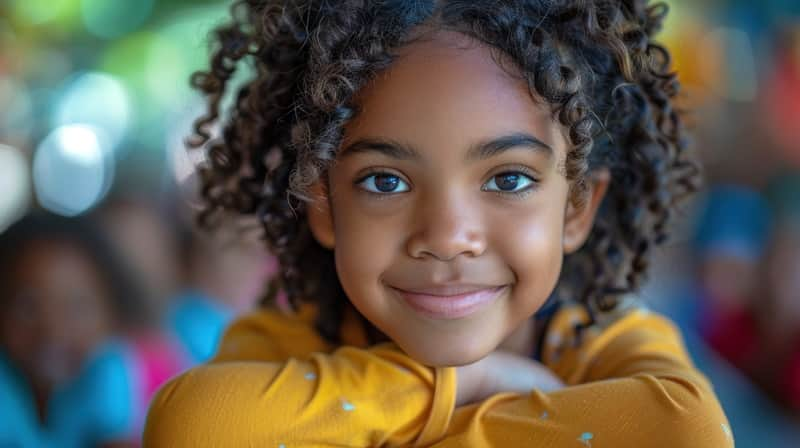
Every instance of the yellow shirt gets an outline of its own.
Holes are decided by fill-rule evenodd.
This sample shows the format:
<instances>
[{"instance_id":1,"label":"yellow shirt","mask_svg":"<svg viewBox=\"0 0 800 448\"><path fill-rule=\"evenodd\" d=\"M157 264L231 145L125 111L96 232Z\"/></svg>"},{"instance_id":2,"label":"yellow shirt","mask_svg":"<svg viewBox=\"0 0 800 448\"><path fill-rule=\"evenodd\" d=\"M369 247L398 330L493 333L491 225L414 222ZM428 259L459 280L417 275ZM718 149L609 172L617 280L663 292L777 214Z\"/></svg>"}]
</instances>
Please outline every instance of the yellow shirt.
<instances>
[{"instance_id":1,"label":"yellow shirt","mask_svg":"<svg viewBox=\"0 0 800 448\"><path fill-rule=\"evenodd\" d=\"M342 327L343 347L332 347L313 330L314 309L308 306L291 316L275 310L259 310L237 321L228 329L215 360L181 375L163 387L151 405L144 436L145 447L190 447L223 446L239 447L382 446L491 447L609 447L722 448L735 446L731 430L709 382L691 365L676 327L663 317L639 308L618 313L586 329L577 344L573 326L587 318L582 306L563 306L552 318L545 335L541 360L569 386L555 392L506 393L495 395L480 403L455 408L456 380L454 368L429 368L412 360L391 343L367 347L365 335L352 314Z\"/></svg>"}]
</instances>

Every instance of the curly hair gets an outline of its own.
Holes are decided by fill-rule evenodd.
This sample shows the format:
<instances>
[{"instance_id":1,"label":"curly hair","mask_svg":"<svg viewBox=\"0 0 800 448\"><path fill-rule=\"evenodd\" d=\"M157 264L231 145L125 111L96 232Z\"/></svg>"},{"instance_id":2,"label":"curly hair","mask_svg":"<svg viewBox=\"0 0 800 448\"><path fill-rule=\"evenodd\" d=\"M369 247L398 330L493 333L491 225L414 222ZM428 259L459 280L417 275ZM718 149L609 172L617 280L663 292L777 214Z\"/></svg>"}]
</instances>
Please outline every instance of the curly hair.
<instances>
[{"instance_id":1,"label":"curly hair","mask_svg":"<svg viewBox=\"0 0 800 448\"><path fill-rule=\"evenodd\" d=\"M498 51L517 66L533 96L548 105L555 121L567 130L569 148L563 171L571 186L570 201L580 203L593 170L609 169L612 180L587 242L580 250L567 256L556 291L558 297L569 297L585 305L592 316L617 308L620 296L638 289L646 275L653 248L666 241L668 228L680 200L699 188L700 170L689 149L680 111L672 105L680 88L666 49L652 40L666 16L667 6L640 0L380 0L239 0L231 7L233 22L215 29L210 70L195 73L191 84L208 97L208 112L197 120L191 146L207 148L207 161L199 169L205 207L200 216L201 225L214 226L215 218L227 214L256 216L263 227L266 244L279 260L280 270L270 290L283 289L295 307L300 301L314 301L320 309L316 328L325 339L336 341L344 307L349 303L336 275L332 252L320 246L311 235L305 215L308 187L320 177L335 158L345 124L359 112L353 96L373 77L392 63L397 49L415 39L412 31L420 26L459 32ZM239 88L231 108L223 110L223 96L233 88L232 75L248 63L255 74ZM210 127L219 121L224 121L220 138L212 138Z\"/></svg>"}]
</instances>

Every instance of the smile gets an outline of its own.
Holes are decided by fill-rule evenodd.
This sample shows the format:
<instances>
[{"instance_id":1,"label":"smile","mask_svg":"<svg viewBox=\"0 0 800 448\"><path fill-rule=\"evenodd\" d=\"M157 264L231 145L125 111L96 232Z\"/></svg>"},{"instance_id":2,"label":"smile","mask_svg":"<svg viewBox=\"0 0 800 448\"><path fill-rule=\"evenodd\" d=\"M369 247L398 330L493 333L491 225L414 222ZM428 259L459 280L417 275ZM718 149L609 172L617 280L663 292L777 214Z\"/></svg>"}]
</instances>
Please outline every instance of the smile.
<instances>
[{"instance_id":1,"label":"smile","mask_svg":"<svg viewBox=\"0 0 800 448\"><path fill-rule=\"evenodd\" d=\"M499 298L505 290L507 286L475 286L454 285L408 290L391 287L407 305L416 311L431 318L445 320L463 318L476 312Z\"/></svg>"}]
</instances>

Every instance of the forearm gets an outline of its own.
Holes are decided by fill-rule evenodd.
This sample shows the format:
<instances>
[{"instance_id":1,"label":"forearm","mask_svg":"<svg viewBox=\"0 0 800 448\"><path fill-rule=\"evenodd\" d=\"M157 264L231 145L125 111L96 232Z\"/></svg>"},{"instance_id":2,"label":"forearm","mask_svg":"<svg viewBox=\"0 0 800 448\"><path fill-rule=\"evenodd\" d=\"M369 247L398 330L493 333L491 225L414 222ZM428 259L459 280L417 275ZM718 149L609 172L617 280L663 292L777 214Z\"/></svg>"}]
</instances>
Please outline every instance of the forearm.
<instances>
[{"instance_id":1,"label":"forearm","mask_svg":"<svg viewBox=\"0 0 800 448\"><path fill-rule=\"evenodd\" d=\"M709 383L690 363L676 329L663 318L635 312L599 331L587 334L582 344L574 344L573 340L561 338L561 346L550 346L544 353L548 366L571 386L549 392L536 388L532 392L496 395L478 404L457 409L442 446L574 446L576 441L592 447L642 446L655 447L733 447L731 429Z\"/></svg>"},{"instance_id":2,"label":"forearm","mask_svg":"<svg viewBox=\"0 0 800 448\"><path fill-rule=\"evenodd\" d=\"M208 365L193 370L173 381L160 391L151 408L145 433L145 446L286 446L321 443L344 446L363 446L411 444L426 431L438 431L434 438L440 438L451 415L432 415L434 401L451 400L437 407L452 410L455 385L447 370L434 371L416 363L395 349L380 347L364 350L347 347L328 355L317 353L305 360L293 359L283 363L251 362L233 362ZM442 389L442 396L435 395L437 387Z\"/></svg>"},{"instance_id":3,"label":"forearm","mask_svg":"<svg viewBox=\"0 0 800 448\"><path fill-rule=\"evenodd\" d=\"M678 374L659 376L642 374L633 377L587 383L548 393L536 391L526 394L498 394L481 403L460 408L455 411L447 436L436 446L579 446L604 447L637 446L678 448L683 447L733 447L733 438L724 415L713 393L692 379Z\"/></svg>"}]
</instances>

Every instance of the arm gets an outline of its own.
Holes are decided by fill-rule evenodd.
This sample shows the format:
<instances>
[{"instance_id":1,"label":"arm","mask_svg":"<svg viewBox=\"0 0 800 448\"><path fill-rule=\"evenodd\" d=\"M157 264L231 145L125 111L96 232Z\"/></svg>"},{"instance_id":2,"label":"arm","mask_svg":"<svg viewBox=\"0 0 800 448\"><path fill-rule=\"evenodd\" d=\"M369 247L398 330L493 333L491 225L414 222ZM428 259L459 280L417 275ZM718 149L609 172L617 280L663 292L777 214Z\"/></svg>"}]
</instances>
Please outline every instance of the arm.
<instances>
[{"instance_id":1,"label":"arm","mask_svg":"<svg viewBox=\"0 0 800 448\"><path fill-rule=\"evenodd\" d=\"M144 434L144 445L153 447L258 446L336 445L341 446L407 445L416 441L440 439L454 407L455 369L431 369L416 363L390 344L361 349L350 346L334 350L313 329L314 312L306 308L290 316L273 310L261 310L236 321L226 332L219 351L211 363L191 370L163 386L151 405ZM358 331L349 331L345 325L344 339L356 344Z\"/></svg>"},{"instance_id":2,"label":"arm","mask_svg":"<svg viewBox=\"0 0 800 448\"><path fill-rule=\"evenodd\" d=\"M226 333L220 351L210 365L198 367L174 380L162 388L152 404L145 433L145 446L266 446L324 444L343 446L410 445L428 445L443 436L456 404L479 401L501 390L526 391L538 386L545 388L560 387L562 383L546 370L515 356L497 352L472 365L455 368L431 369L414 362L389 343L364 350L350 346L325 355L330 349L314 332L308 315L303 319L262 311L238 321ZM500 381L493 381L485 372L509 369L518 370L520 375L504 375ZM534 379L538 371L545 380Z\"/></svg>"},{"instance_id":3,"label":"arm","mask_svg":"<svg viewBox=\"0 0 800 448\"><path fill-rule=\"evenodd\" d=\"M647 313L633 312L601 330L591 332L579 347L572 347L572 342L566 337L546 350L544 362L565 380L569 387L549 393L536 390L528 394L498 394L478 404L458 408L455 412L446 437L435 446L545 446L608 447L631 446L664 447L732 447L733 440L728 423L707 380L692 367L675 328L663 318ZM569 328L573 322L558 327Z\"/></svg>"},{"instance_id":4,"label":"arm","mask_svg":"<svg viewBox=\"0 0 800 448\"><path fill-rule=\"evenodd\" d=\"M443 427L453 409L455 378L453 369L429 369L413 361L391 345L386 344L366 350L344 347L330 354L315 353L306 358L293 358L283 362L243 361L222 362L198 367L172 381L160 390L151 406L144 436L144 446L160 447L245 446L349 446L408 445L418 438L431 439L441 438Z\"/></svg>"}]
</instances>

